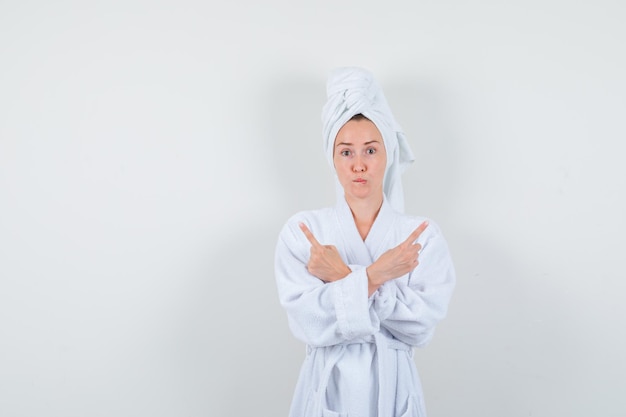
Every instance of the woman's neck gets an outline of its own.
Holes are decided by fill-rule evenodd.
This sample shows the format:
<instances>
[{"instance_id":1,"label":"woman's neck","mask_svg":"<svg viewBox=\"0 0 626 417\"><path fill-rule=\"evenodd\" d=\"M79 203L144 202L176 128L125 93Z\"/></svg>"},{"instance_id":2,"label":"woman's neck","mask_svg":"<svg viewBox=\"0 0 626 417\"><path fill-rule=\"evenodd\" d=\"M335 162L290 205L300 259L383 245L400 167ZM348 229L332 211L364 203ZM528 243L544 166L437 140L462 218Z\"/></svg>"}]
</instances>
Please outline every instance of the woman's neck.
<instances>
[{"instance_id":1,"label":"woman's neck","mask_svg":"<svg viewBox=\"0 0 626 417\"><path fill-rule=\"evenodd\" d=\"M383 197L381 193L380 197L362 200L360 199L354 199L352 200L345 198L351 211L358 231L362 239L365 240L379 212L383 202Z\"/></svg>"}]
</instances>

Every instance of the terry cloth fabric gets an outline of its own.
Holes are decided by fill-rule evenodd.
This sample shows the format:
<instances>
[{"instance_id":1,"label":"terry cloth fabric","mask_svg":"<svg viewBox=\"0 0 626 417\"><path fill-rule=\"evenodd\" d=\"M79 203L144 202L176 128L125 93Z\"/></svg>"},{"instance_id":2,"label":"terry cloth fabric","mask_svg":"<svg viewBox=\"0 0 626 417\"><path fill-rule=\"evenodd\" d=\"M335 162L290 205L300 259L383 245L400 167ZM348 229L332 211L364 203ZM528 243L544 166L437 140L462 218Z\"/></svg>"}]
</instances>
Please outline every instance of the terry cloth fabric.
<instances>
[{"instance_id":1,"label":"terry cloth fabric","mask_svg":"<svg viewBox=\"0 0 626 417\"><path fill-rule=\"evenodd\" d=\"M303 363L291 406L290 417L355 417L426 417L421 383L412 354L412 347L423 347L432 339L438 322L445 317L455 282L455 271L443 233L432 219L418 240L422 247L418 267L404 276L388 281L369 297L366 268L387 251L400 243L427 218L402 214L395 211L385 199L366 239L360 236L348 203L343 199L334 207L300 212L289 219L280 233L276 248L275 267L279 299L287 314L289 326L294 336L308 345L306 358ZM299 228L299 223L305 223L320 243L334 245L351 272L343 279L326 283L309 273L306 266L311 256L310 243Z\"/></svg>"},{"instance_id":2,"label":"terry cloth fabric","mask_svg":"<svg viewBox=\"0 0 626 417\"><path fill-rule=\"evenodd\" d=\"M322 115L324 147L329 163L334 167L333 160L334 142L340 128L352 117L357 114L362 114L374 123L382 135L387 155L387 164L383 186L385 195L393 208L400 213L404 213L404 198L401 177L402 172L415 160L402 129L396 121L393 115L381 88L370 72L362 68L354 67L340 67L331 71L327 83L327 101L323 108ZM343 190L337 179L339 198L343 198Z\"/></svg>"}]
</instances>

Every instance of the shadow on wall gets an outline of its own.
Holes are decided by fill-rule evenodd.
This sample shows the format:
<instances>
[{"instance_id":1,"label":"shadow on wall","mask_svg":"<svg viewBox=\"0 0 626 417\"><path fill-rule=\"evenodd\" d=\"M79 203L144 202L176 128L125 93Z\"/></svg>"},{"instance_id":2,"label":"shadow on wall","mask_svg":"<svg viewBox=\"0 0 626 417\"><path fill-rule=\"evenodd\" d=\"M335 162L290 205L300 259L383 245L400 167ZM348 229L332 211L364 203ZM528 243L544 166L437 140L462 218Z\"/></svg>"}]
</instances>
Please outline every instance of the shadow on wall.
<instances>
[{"instance_id":1,"label":"shadow on wall","mask_svg":"<svg viewBox=\"0 0 626 417\"><path fill-rule=\"evenodd\" d=\"M274 250L279 232L288 217L300 210L325 206L334 200L330 171L322 153L320 115L324 94L324 81L293 77L270 83L264 97L256 99L267 104L262 118L267 124L258 127L259 139L265 145L257 147L260 157L266 158L269 177L274 179L278 197L271 214L258 214L264 218L255 219L253 226L236 230L220 243L219 249L210 255L190 290L188 325L184 343L193 347L189 358L179 359L185 374L193 376L189 382L194 397L202 402L203 415L237 416L248 415L287 415L298 372L305 355L305 347L290 334L285 313L278 301L274 275ZM253 213L255 202L250 202Z\"/></svg>"},{"instance_id":2,"label":"shadow on wall","mask_svg":"<svg viewBox=\"0 0 626 417\"><path fill-rule=\"evenodd\" d=\"M464 190L465 178L479 167L489 165L489 161L470 159L475 153L463 153L473 139L460 129L468 125L464 117L471 113L454 102L457 95L436 82L408 80L385 85L385 92L398 122L403 127L417 160L403 176L407 213L425 215L432 218L441 225L450 246L457 272L457 287L452 299L448 316L439 326L432 342L427 348L416 352L416 361L423 380L428 410L433 415L503 415L514 416L571 414L571 400L561 398L553 404L545 404L544 398L558 396L556 387L571 384L575 392L576 373L569 364L577 361L573 346L580 344L571 338L575 333L562 324L573 324L567 317L567 311L553 307L568 305L564 289L555 286L544 266L538 265L508 249L515 246L507 242L495 241L489 234L498 224L482 224L476 219L468 218L464 205L468 203L481 212L481 219L502 219L502 207L483 206ZM494 157L487 152L477 158ZM473 135L480 134L482 129L479 125ZM469 184L473 190L481 185ZM565 382L561 376L571 374Z\"/></svg>"},{"instance_id":3,"label":"shadow on wall","mask_svg":"<svg viewBox=\"0 0 626 417\"><path fill-rule=\"evenodd\" d=\"M435 221L443 222L447 216L454 215L454 202L459 191L459 180L462 170L462 160L459 151L459 144L463 139L454 129L455 124L445 102L445 92L443 86L431 80L420 80L408 79L404 81L395 80L384 85L386 95L396 119L404 131L415 157L415 162L404 172L403 179L407 214L431 216Z\"/></svg>"}]
</instances>

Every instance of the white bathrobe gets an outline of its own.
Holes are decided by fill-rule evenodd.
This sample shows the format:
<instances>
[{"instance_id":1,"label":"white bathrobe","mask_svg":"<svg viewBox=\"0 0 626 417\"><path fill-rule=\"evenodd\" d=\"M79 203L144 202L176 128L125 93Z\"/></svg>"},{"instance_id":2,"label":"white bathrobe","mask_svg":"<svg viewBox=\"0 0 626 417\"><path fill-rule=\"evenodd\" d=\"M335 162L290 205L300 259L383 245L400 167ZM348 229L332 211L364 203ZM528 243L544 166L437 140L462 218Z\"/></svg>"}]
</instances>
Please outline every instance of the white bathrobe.
<instances>
[{"instance_id":1,"label":"white bathrobe","mask_svg":"<svg viewBox=\"0 0 626 417\"><path fill-rule=\"evenodd\" d=\"M417 241L423 245L417 268L409 274L385 283L372 296L368 298L368 281L365 269L385 252L403 242L425 218L408 216L396 212L386 199L365 241L361 239L345 199L339 199L336 207L299 213L290 218L281 231L276 248L275 269L280 302L287 312L290 328L296 338L307 344L307 352L295 391L290 413L290 417L426 417L421 386L413 359L413 347L422 347L431 339L436 325L445 315L455 281L455 275L447 245L437 225L432 221ZM353 272L337 282L325 283L308 272L306 266L310 256L310 244L298 226L303 221L322 245L336 245L342 258Z\"/></svg>"}]
</instances>

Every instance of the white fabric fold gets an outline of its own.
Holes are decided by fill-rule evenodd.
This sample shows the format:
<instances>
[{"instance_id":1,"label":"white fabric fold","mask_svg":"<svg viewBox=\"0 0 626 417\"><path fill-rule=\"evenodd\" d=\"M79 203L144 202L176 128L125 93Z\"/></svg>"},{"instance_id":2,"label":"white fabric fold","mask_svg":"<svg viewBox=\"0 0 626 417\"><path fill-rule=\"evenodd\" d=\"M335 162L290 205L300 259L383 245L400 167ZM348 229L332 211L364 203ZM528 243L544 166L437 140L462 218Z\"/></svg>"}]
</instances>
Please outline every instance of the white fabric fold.
<instances>
[{"instance_id":1,"label":"white fabric fold","mask_svg":"<svg viewBox=\"0 0 626 417\"><path fill-rule=\"evenodd\" d=\"M340 67L331 71L327 83L327 101L323 108L322 115L324 147L327 158L333 168L333 151L335 139L340 128L356 114L362 114L374 123L382 135L387 155L387 163L383 187L385 195L393 208L400 213L404 213L404 197L401 178L401 174L415 159L407 141L404 133L394 117L381 88L370 72L362 68L354 67ZM343 198L343 190L337 179L339 197Z\"/></svg>"}]
</instances>

